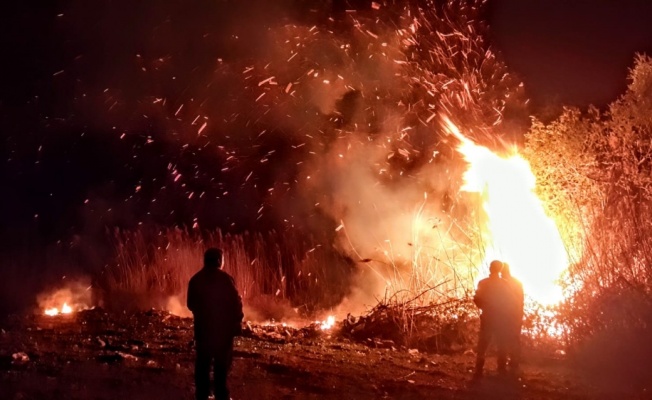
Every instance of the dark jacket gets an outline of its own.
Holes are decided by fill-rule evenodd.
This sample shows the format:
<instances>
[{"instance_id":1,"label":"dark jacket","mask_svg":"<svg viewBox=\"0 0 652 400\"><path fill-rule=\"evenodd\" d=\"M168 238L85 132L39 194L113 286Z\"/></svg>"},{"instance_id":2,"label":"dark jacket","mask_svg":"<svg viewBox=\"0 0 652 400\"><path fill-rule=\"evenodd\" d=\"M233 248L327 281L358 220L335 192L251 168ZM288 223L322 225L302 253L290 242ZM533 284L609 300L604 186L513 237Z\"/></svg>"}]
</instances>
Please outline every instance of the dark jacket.
<instances>
[{"instance_id":1,"label":"dark jacket","mask_svg":"<svg viewBox=\"0 0 652 400\"><path fill-rule=\"evenodd\" d=\"M513 305L512 296L507 282L498 276L491 276L480 281L474 298L474 302L482 311L482 320L494 320L501 321L508 317L510 309L513 309Z\"/></svg>"},{"instance_id":2,"label":"dark jacket","mask_svg":"<svg viewBox=\"0 0 652 400\"><path fill-rule=\"evenodd\" d=\"M205 267L192 277L188 285L187 306L193 312L194 320L194 336L198 346L215 349L230 345L234 337L240 333L243 316L241 299L235 286L233 278L225 272L217 268Z\"/></svg>"},{"instance_id":3,"label":"dark jacket","mask_svg":"<svg viewBox=\"0 0 652 400\"><path fill-rule=\"evenodd\" d=\"M518 280L512 276L503 278L510 289L510 293L512 297L511 301L513 305L513 315L515 319L522 322L522 320L524 313L524 292L522 283Z\"/></svg>"}]
</instances>

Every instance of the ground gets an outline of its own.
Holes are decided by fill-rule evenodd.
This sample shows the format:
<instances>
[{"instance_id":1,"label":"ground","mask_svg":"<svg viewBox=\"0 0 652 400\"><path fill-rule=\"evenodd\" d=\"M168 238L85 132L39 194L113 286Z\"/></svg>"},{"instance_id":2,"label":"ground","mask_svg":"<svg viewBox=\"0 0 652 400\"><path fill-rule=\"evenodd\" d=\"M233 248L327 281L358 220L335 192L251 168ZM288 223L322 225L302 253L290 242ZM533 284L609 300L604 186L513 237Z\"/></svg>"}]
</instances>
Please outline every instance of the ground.
<instances>
[{"instance_id":1,"label":"ground","mask_svg":"<svg viewBox=\"0 0 652 400\"><path fill-rule=\"evenodd\" d=\"M371 341L365 344L350 341L337 334L337 325L330 331L321 331L317 325L297 329L248 324L243 336L236 339L234 364L230 379L232 399L591 399L648 398L645 392L604 392L580 379L569 361L528 351L527 358L520 377L499 377L493 371L496 363L488 362L488 374L480 381L472 381L470 373L474 359L473 351L459 351L453 354L427 354L408 349L395 348L391 344ZM0 399L193 399L193 377L192 321L156 311L128 314L112 314L96 309L69 315L50 317L39 315L11 317L0 323Z\"/></svg>"}]
</instances>

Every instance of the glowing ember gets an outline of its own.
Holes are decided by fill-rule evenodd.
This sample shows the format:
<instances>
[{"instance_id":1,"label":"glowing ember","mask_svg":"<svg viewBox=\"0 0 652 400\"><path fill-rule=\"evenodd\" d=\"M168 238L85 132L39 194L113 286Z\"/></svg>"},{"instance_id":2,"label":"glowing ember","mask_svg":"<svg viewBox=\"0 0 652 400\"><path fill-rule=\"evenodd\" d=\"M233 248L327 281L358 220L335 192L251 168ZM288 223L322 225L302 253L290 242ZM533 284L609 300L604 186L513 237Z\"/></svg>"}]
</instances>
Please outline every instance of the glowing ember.
<instances>
[{"instance_id":1,"label":"glowing ember","mask_svg":"<svg viewBox=\"0 0 652 400\"><path fill-rule=\"evenodd\" d=\"M267 321L267 322L261 324L261 326L268 327L268 326L277 327L297 329L301 329L307 326L317 327L321 330L330 330L334 326L335 322L335 316L328 316L325 320L309 322L310 321L300 321L296 320L293 322L288 323L284 322Z\"/></svg>"},{"instance_id":2,"label":"glowing ember","mask_svg":"<svg viewBox=\"0 0 652 400\"><path fill-rule=\"evenodd\" d=\"M568 256L557 228L554 223L545 213L541 201L533 191L536 183L528 162L515 152L511 156L503 158L463 136L455 125L447 118L443 117L445 128L462 142L457 149L470 165L464 175L464 191L480 194L487 219L486 225L482 227L484 253L485 261L500 259L510 264L513 275L522 281L526 294L538 302L545 305L555 304L562 300L562 291L557 281L568 266Z\"/></svg>"},{"instance_id":3,"label":"glowing ember","mask_svg":"<svg viewBox=\"0 0 652 400\"><path fill-rule=\"evenodd\" d=\"M320 329L323 330L328 330L332 328L334 326L335 322L335 317L333 316L328 316L326 320L320 322Z\"/></svg>"}]
</instances>

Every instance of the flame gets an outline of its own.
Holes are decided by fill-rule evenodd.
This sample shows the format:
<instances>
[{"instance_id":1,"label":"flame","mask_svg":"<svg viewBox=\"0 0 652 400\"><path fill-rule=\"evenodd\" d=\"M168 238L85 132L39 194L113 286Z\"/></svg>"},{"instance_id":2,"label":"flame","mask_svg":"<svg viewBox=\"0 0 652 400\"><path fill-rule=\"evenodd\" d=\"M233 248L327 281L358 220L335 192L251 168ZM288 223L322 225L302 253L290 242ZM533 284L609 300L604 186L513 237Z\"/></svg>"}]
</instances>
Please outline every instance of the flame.
<instances>
[{"instance_id":1,"label":"flame","mask_svg":"<svg viewBox=\"0 0 652 400\"><path fill-rule=\"evenodd\" d=\"M39 304L39 308L43 311L44 315L51 316L55 316L63 314L69 314L88 309L92 302L92 287L86 280L75 280L66 282L65 286L55 290L42 293L38 295L37 300Z\"/></svg>"},{"instance_id":2,"label":"flame","mask_svg":"<svg viewBox=\"0 0 652 400\"><path fill-rule=\"evenodd\" d=\"M72 308L65 303L64 303L61 309L61 313L63 314L67 314L72 313Z\"/></svg>"},{"instance_id":3,"label":"flame","mask_svg":"<svg viewBox=\"0 0 652 400\"><path fill-rule=\"evenodd\" d=\"M328 316L326 320L320 322L320 329L323 330L328 330L332 328L334 326L335 322L335 318L332 314L331 316Z\"/></svg>"},{"instance_id":4,"label":"flame","mask_svg":"<svg viewBox=\"0 0 652 400\"><path fill-rule=\"evenodd\" d=\"M443 117L444 127L461 141L458 150L469 164L463 178L465 182L461 190L480 194L487 219L486 225L482 227L485 261L498 259L509 263L513 276L522 281L525 293L540 304L551 305L559 302L564 298L558 280L569 264L568 255L558 230L553 220L546 215L541 201L534 192L536 181L528 162L516 152L508 157L502 157L479 145L462 135L456 126L448 118Z\"/></svg>"},{"instance_id":5,"label":"flame","mask_svg":"<svg viewBox=\"0 0 652 400\"><path fill-rule=\"evenodd\" d=\"M294 329L300 329L306 326L316 326L321 330L330 330L334 326L335 322L335 316L331 315L324 320L318 321L320 320L310 322L308 325L306 325L305 320L304 323L298 321L294 321L294 323L269 321L261 324L261 326L272 326L277 327L279 326L284 328L287 327Z\"/></svg>"},{"instance_id":6,"label":"flame","mask_svg":"<svg viewBox=\"0 0 652 400\"><path fill-rule=\"evenodd\" d=\"M45 315L51 316L55 316L61 314L69 314L73 312L73 309L68 304L64 302L60 309L56 307L50 308L49 308L44 311Z\"/></svg>"},{"instance_id":7,"label":"flame","mask_svg":"<svg viewBox=\"0 0 652 400\"><path fill-rule=\"evenodd\" d=\"M48 308L50 309L46 309L44 313L49 316L55 316L59 314L59 312L58 308Z\"/></svg>"}]
</instances>

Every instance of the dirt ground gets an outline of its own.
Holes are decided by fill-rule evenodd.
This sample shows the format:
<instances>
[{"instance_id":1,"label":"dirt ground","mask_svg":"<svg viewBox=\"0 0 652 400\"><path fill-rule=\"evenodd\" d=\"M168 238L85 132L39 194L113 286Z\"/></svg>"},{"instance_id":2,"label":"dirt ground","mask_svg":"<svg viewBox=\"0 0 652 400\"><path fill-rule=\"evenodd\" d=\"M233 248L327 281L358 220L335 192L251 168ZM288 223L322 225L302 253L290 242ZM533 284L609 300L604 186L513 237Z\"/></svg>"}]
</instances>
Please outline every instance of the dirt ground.
<instances>
[{"instance_id":1,"label":"dirt ground","mask_svg":"<svg viewBox=\"0 0 652 400\"><path fill-rule=\"evenodd\" d=\"M604 392L580 379L569 361L526 351L527 359L520 377L500 377L493 373L495 362L489 361L487 377L477 383L470 379L474 356L469 350L447 355L421 353L414 350L404 349L352 342L337 335L337 325L330 332L323 332L315 325L300 329L249 325L244 336L236 339L235 356L230 385L233 399L595 399L652 398L647 392ZM97 309L64 316L13 316L0 323L0 399L193 399L193 375L192 321L157 311L129 314L109 314Z\"/></svg>"}]
</instances>

